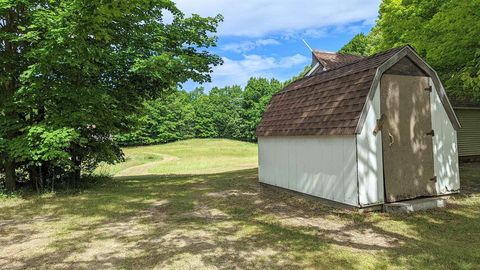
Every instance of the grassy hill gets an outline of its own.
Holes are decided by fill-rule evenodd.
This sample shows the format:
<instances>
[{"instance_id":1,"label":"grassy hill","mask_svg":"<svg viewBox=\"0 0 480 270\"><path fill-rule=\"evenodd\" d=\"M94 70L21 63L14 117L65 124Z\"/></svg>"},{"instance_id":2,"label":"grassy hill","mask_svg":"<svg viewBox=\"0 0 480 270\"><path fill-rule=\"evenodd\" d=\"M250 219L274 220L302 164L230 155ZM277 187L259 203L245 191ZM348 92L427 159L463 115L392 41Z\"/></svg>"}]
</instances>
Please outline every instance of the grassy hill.
<instances>
[{"instance_id":1,"label":"grassy hill","mask_svg":"<svg viewBox=\"0 0 480 270\"><path fill-rule=\"evenodd\" d=\"M224 139L193 139L161 145L157 145L125 148L126 161L122 163L112 166L103 166L97 170L98 172L121 176L143 175L156 174L200 174L224 172L257 167L257 145L252 143L243 142Z\"/></svg>"}]
</instances>

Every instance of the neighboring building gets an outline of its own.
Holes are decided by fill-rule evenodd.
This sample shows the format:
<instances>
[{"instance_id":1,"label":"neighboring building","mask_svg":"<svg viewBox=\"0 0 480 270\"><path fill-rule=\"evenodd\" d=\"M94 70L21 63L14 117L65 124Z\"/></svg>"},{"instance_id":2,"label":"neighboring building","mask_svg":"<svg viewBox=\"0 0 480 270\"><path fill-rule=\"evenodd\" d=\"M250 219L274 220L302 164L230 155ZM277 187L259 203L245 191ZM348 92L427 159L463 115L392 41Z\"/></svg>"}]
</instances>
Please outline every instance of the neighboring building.
<instances>
[{"instance_id":1,"label":"neighboring building","mask_svg":"<svg viewBox=\"0 0 480 270\"><path fill-rule=\"evenodd\" d=\"M480 160L480 103L453 100L452 103L457 116L462 127L458 132L458 143L459 157L461 161L474 161Z\"/></svg>"},{"instance_id":2,"label":"neighboring building","mask_svg":"<svg viewBox=\"0 0 480 270\"><path fill-rule=\"evenodd\" d=\"M257 129L259 152L259 178L261 182L358 207L370 206L427 196L435 196L457 192L460 187L458 166L457 131L460 126L436 72L422 60L411 47L406 46L387 51L367 58L360 58L355 56L314 53L315 62L309 75L294 82L273 96Z\"/></svg>"}]
</instances>

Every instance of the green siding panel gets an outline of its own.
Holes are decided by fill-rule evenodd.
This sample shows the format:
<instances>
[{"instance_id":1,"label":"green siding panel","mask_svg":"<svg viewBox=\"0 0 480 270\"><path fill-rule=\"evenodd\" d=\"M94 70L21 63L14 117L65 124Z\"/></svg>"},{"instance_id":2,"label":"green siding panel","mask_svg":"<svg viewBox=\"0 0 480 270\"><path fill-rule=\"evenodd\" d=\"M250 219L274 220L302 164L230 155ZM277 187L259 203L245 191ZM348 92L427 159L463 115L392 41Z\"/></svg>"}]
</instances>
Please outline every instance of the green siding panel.
<instances>
[{"instance_id":1,"label":"green siding panel","mask_svg":"<svg viewBox=\"0 0 480 270\"><path fill-rule=\"evenodd\" d=\"M480 156L480 109L456 109L456 113L462 127L457 134L458 138L458 142L459 156L463 157L468 156Z\"/></svg>"}]
</instances>

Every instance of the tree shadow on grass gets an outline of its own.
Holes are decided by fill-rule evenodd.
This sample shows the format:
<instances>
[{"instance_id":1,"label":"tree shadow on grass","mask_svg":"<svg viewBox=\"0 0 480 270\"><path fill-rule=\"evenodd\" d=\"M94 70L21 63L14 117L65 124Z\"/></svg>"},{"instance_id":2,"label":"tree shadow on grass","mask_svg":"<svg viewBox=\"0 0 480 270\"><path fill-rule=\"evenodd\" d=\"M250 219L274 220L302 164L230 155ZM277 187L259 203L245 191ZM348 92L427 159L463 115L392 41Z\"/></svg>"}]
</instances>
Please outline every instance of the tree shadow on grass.
<instances>
[{"instance_id":1,"label":"tree shadow on grass","mask_svg":"<svg viewBox=\"0 0 480 270\"><path fill-rule=\"evenodd\" d=\"M392 214L360 214L354 211L329 207L316 199L258 184L256 169L233 172L205 175L140 176L115 178L110 184L77 195L30 199L17 205L0 207L0 244L4 250L0 255L0 268L50 267L71 268L305 268L335 269L390 268L394 266L405 268L475 269L479 267L480 218L478 193L470 193L470 197L458 197L445 209L408 215ZM480 179L480 169L462 170L473 189L480 184L471 178Z\"/></svg>"}]
</instances>

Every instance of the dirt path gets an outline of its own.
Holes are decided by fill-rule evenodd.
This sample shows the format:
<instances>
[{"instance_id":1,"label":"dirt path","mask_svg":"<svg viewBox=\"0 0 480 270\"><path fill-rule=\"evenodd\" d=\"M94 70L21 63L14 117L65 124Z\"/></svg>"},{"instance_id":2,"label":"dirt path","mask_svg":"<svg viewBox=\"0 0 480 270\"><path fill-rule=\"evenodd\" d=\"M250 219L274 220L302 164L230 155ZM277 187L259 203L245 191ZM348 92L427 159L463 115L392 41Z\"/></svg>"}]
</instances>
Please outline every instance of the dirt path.
<instances>
[{"instance_id":1,"label":"dirt path","mask_svg":"<svg viewBox=\"0 0 480 270\"><path fill-rule=\"evenodd\" d=\"M144 164L131 167L123 170L116 174L115 176L128 176L147 175L151 175L154 173L149 173L150 169L154 168L159 165L175 161L180 160L178 157L164 154L152 153L145 153L147 154L151 154L155 155L160 156L163 158L161 161L151 162Z\"/></svg>"}]
</instances>

